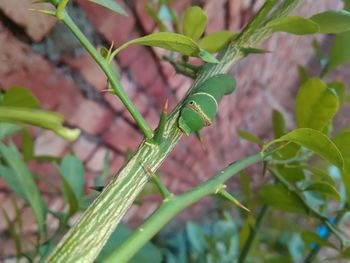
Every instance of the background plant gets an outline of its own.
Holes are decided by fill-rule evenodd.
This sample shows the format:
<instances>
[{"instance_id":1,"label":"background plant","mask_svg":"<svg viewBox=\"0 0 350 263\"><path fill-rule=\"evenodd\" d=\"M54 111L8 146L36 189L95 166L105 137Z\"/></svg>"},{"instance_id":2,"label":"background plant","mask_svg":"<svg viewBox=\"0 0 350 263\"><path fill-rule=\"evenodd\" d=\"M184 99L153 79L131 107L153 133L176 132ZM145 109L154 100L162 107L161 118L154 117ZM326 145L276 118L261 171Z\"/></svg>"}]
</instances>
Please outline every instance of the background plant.
<instances>
[{"instance_id":1,"label":"background plant","mask_svg":"<svg viewBox=\"0 0 350 263\"><path fill-rule=\"evenodd\" d=\"M265 38L273 31L284 31L297 34L324 33L335 33L336 37L328 60L323 56L321 77L325 77L333 68L347 61L345 49L334 48L346 44L346 38L338 35L346 34L349 27L348 13L344 11L337 11L321 13L308 19L299 17L283 17L297 1L284 1L269 17L271 8L275 5L275 1L268 1L258 14L242 33L235 35L231 34L222 40L218 49L225 47L217 59L202 47L204 38L197 43L206 21L205 16L199 8L191 8L186 11L185 20L191 21L191 14L203 22L194 30L186 30L186 22L183 31L184 35L168 33L158 33L134 40L114 50L106 49L99 55L84 37L63 9L67 1L54 1L58 12L50 13L63 21L77 37L109 77L110 91L120 97L132 114L146 138L145 142L123 170L134 168L136 172L120 182L119 186L129 183L129 192L121 193L117 183L112 183L102 193L98 200L86 213L81 222L90 215L97 215L107 221L121 217L123 212L96 213L93 207L102 202L108 207L117 205L112 200L123 201L120 205L124 210L135 197L127 195L132 191L140 192L141 187L137 187L136 180L145 185L147 177L151 178L159 188L165 199L159 210L146 222L143 231L135 231L130 240L140 240L137 245L133 242L133 248L128 251L125 247L131 241L126 241L124 248L112 254L117 257L126 253L128 257L134 255L136 246L141 246L155 234L171 217L184 208L209 194L214 194L222 196L238 205L243 206L223 188L223 183L231 176L252 163L263 160L265 165L264 173L273 177L273 184L264 186L260 193L259 200L269 206L310 217L325 225L341 242L340 249L346 257L347 250L342 250L347 243L346 239L329 218L337 209L327 208L328 202L324 196L334 198L340 202L343 197L336 188L334 181L327 173L319 169L319 160L314 154L319 155L339 169L343 179L340 183L347 189L347 149L348 135L347 131L331 135L331 121L339 108L339 104L344 100L345 89L342 83L325 83L321 78L310 78L305 75L305 70L300 70L302 83L296 101L296 117L299 128L287 134L281 114L275 111L273 124L276 140L266 143L246 132L240 132L241 136L254 141L263 146L261 154L243 160L225 169L224 178L219 174L191 191L175 197L171 195L154 174L155 168L171 149L180 136L175 122L181 103L165 122L166 110L156 133L162 135L161 142L150 149L152 133L143 119L132 104L123 93L115 71L109 62L123 48L131 44L140 44L163 47L179 52L182 56L172 55L164 58L175 66L178 72L196 78L194 88L211 75L215 75L219 72L225 72L231 63L252 53L262 53L266 51L253 48L254 44ZM74 243L81 238L94 238L102 244L93 231L87 233L81 223L71 233L53 255L51 260L79 257L79 253L67 253L66 248L76 249ZM239 256L240 262L244 260L251 247L256 233L267 210L265 205L256 219L257 224L253 231L249 231L249 225L254 219L249 216L243 220L248 226L241 229L247 229L241 240L241 252ZM306 241L320 246L329 245L325 240L306 232L303 236ZM210 64L197 68L188 63L188 56L199 57ZM203 260L204 249L192 244L197 250L197 255L192 255L194 260ZM191 225L187 228L199 239L204 236L195 226ZM73 197L68 215L73 214L77 209ZM179 32L178 20L172 11L174 28ZM71 199L72 193L66 189L65 194L67 200ZM162 224L155 225L155 218L162 218ZM72 177L68 176L63 181L66 186ZM150 158L143 159L144 153L150 153ZM88 252L96 253L102 245ZM96 225L95 232L99 229L106 225ZM346 211L346 201L344 206L339 215ZM110 234L113 229L112 224L106 233ZM321 204L315 201L315 195L321 200ZM63 168L71 162L67 156L68 164L63 163ZM323 21L332 21L331 26ZM71 187L73 192L75 188L73 183ZM75 190L78 196L81 190ZM119 199L123 193L125 198ZM338 52L344 52L340 57ZM158 160L151 161L158 156ZM167 131L170 136L166 137Z\"/></svg>"}]
</instances>

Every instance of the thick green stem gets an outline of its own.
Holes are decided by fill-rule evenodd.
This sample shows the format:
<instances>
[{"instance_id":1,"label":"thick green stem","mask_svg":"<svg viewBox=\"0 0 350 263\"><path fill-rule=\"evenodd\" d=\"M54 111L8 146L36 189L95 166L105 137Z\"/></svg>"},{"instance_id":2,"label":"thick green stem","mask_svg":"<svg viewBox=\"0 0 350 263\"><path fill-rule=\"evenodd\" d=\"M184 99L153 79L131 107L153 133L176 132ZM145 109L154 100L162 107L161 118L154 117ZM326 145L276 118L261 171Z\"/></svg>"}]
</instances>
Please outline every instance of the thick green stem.
<instances>
[{"instance_id":1,"label":"thick green stem","mask_svg":"<svg viewBox=\"0 0 350 263\"><path fill-rule=\"evenodd\" d=\"M64 237L49 257L48 262L93 262L116 227L145 185L149 179L142 166L148 167L155 172L163 161L172 150L183 134L177 125L177 121L182 103L181 101L170 115L165 125L163 139L160 145L151 144L143 141L137 150L135 154L130 160L109 183L103 191L89 207L78 221L69 231ZM273 33L269 30L265 28L247 32L231 42L220 55L220 63L205 67L200 71L189 92L197 87L197 85L215 75L227 73L231 66L240 60L245 56L239 47L253 47L260 43ZM285 0L282 5L275 10L273 15L276 17L282 17L287 15L302 0ZM66 24L73 28L75 32L80 32L70 19ZM105 68L107 66L99 60L100 56L98 56L93 52L95 58L101 67ZM80 33L75 33L78 39L82 37ZM109 70L105 70L106 74L110 74ZM87 47L91 46L85 42Z\"/></svg>"},{"instance_id":2,"label":"thick green stem","mask_svg":"<svg viewBox=\"0 0 350 263\"><path fill-rule=\"evenodd\" d=\"M113 64L108 64L106 61L93 46L77 26L65 10L62 10L60 19L70 30L80 42L97 63L107 76L113 90L113 91L119 98L130 113L139 127L142 132L147 139L151 139L153 135L152 131L148 124L139 112L133 103L122 88L120 83L118 77L112 69Z\"/></svg>"},{"instance_id":3,"label":"thick green stem","mask_svg":"<svg viewBox=\"0 0 350 263\"><path fill-rule=\"evenodd\" d=\"M247 167L262 160L262 154L257 154L234 163L218 173L212 178L189 191L181 195L172 197L164 201L158 209L136 230L133 233L121 246L105 261L109 263L118 262L126 262L140 249L174 217L181 211L205 197L209 195L216 194L219 187L231 177Z\"/></svg>"},{"instance_id":4,"label":"thick green stem","mask_svg":"<svg viewBox=\"0 0 350 263\"><path fill-rule=\"evenodd\" d=\"M244 263L246 258L247 257L252 246L255 240L256 236L256 235L259 231L261 224L268 210L268 206L267 205L263 205L261 209L256 220L256 221L255 225L251 228L250 229L249 235L245 244L239 256L238 263Z\"/></svg>"}]
</instances>

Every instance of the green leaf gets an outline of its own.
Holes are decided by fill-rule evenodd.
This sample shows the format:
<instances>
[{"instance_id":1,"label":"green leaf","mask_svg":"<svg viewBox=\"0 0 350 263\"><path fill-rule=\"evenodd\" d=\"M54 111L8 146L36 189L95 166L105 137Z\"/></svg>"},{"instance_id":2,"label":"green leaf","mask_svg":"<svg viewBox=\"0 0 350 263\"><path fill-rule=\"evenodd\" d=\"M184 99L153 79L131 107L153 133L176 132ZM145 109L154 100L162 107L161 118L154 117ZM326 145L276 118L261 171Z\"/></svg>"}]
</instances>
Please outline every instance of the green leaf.
<instances>
[{"instance_id":1,"label":"green leaf","mask_svg":"<svg viewBox=\"0 0 350 263\"><path fill-rule=\"evenodd\" d=\"M201 254L206 250L207 246L205 238L205 235L201 227L196 224L192 222L188 222L186 226L186 230L187 236L193 250L200 254Z\"/></svg>"},{"instance_id":2,"label":"green leaf","mask_svg":"<svg viewBox=\"0 0 350 263\"><path fill-rule=\"evenodd\" d=\"M14 124L6 123L0 123L0 140L2 140L7 137L12 135L22 130L22 127L19 126Z\"/></svg>"},{"instance_id":3,"label":"green leaf","mask_svg":"<svg viewBox=\"0 0 350 263\"><path fill-rule=\"evenodd\" d=\"M160 18L158 13L153 8L151 4L149 3L148 2L145 6L146 10L149 15L158 26L160 32L162 32L166 31L166 27L161 18Z\"/></svg>"},{"instance_id":4,"label":"green leaf","mask_svg":"<svg viewBox=\"0 0 350 263\"><path fill-rule=\"evenodd\" d=\"M79 210L79 202L77 197L67 179L62 174L60 177L62 181L62 191L64 198L64 199L69 206L69 210L68 215L71 216L76 212Z\"/></svg>"},{"instance_id":5,"label":"green leaf","mask_svg":"<svg viewBox=\"0 0 350 263\"><path fill-rule=\"evenodd\" d=\"M210 63L212 63L215 64L220 62L211 54L207 51L202 49L199 54L198 56L204 61Z\"/></svg>"},{"instance_id":6,"label":"green leaf","mask_svg":"<svg viewBox=\"0 0 350 263\"><path fill-rule=\"evenodd\" d=\"M340 168L343 168L344 162L343 157L340 151L337 147L335 143L326 136L326 135L319 131L313 129L307 128L300 128L294 130L287 134L275 140L270 142L263 147L266 149L271 145L278 142L284 142L282 141L292 142L304 147L312 151Z\"/></svg>"},{"instance_id":7,"label":"green leaf","mask_svg":"<svg viewBox=\"0 0 350 263\"><path fill-rule=\"evenodd\" d=\"M24 88L15 86L6 91L1 106L21 107L26 108L38 108L39 106L39 101L32 95L30 91Z\"/></svg>"},{"instance_id":8,"label":"green leaf","mask_svg":"<svg viewBox=\"0 0 350 263\"><path fill-rule=\"evenodd\" d=\"M22 132L22 151L23 157L25 161L29 160L33 158L34 147L33 138L31 134L25 129L23 129Z\"/></svg>"},{"instance_id":9,"label":"green leaf","mask_svg":"<svg viewBox=\"0 0 350 263\"><path fill-rule=\"evenodd\" d=\"M220 32L216 32L208 34L199 41L198 43L200 47L208 51L208 52L215 53L221 50L225 45L225 44L229 42L236 33L229 31L218 31Z\"/></svg>"},{"instance_id":10,"label":"green leaf","mask_svg":"<svg viewBox=\"0 0 350 263\"><path fill-rule=\"evenodd\" d=\"M320 180L332 185L333 186L337 185L335 179L332 178L329 173L326 172L317 168L310 166L307 165L303 166L303 169L308 171L312 173L313 175L317 177L317 180Z\"/></svg>"},{"instance_id":11,"label":"green leaf","mask_svg":"<svg viewBox=\"0 0 350 263\"><path fill-rule=\"evenodd\" d=\"M83 165L80 160L76 157L72 155L66 155L63 159L60 165L60 172L62 176L63 176L71 188L76 197L76 199L79 199L82 193L83 189L83 185L84 169Z\"/></svg>"},{"instance_id":12,"label":"green leaf","mask_svg":"<svg viewBox=\"0 0 350 263\"><path fill-rule=\"evenodd\" d=\"M202 35L205 29L207 22L208 18L207 15L200 7L196 6L193 6L186 9L185 12L183 20L183 31L184 35L189 37L195 41Z\"/></svg>"},{"instance_id":13,"label":"green leaf","mask_svg":"<svg viewBox=\"0 0 350 263\"><path fill-rule=\"evenodd\" d=\"M333 41L332 45L330 49L329 60L329 68L330 70L335 68L340 65L347 63L350 61L350 47L349 49L350 43L350 31L346 31L348 32L341 33L336 35Z\"/></svg>"},{"instance_id":14,"label":"green leaf","mask_svg":"<svg viewBox=\"0 0 350 263\"><path fill-rule=\"evenodd\" d=\"M259 138L253 134L247 131L239 130L237 130L237 135L238 133L239 137L243 139L257 144L262 145L264 142Z\"/></svg>"},{"instance_id":15,"label":"green leaf","mask_svg":"<svg viewBox=\"0 0 350 263\"><path fill-rule=\"evenodd\" d=\"M337 249L336 246L331 243L326 239L321 237L315 233L314 232L306 231L302 233L301 232L301 236L304 241L308 244L310 245L314 244L319 246L333 248L333 249Z\"/></svg>"},{"instance_id":16,"label":"green leaf","mask_svg":"<svg viewBox=\"0 0 350 263\"><path fill-rule=\"evenodd\" d=\"M308 212L308 210L301 201L296 193L290 191L281 185L266 185L260 190L259 195L260 198L263 203L278 209L289 212L294 213L306 215Z\"/></svg>"},{"instance_id":17,"label":"green leaf","mask_svg":"<svg viewBox=\"0 0 350 263\"><path fill-rule=\"evenodd\" d=\"M298 65L298 72L300 84L302 84L309 79L308 72L306 68L300 65Z\"/></svg>"},{"instance_id":18,"label":"green leaf","mask_svg":"<svg viewBox=\"0 0 350 263\"><path fill-rule=\"evenodd\" d=\"M17 184L18 192L21 192L24 198L29 204L35 216L40 232L43 233L45 228L46 208L45 204L39 192L37 187L31 174L27 168L25 163L21 159L19 155L15 150L0 143L0 153L10 168L14 172L11 172L12 176L15 176L15 180Z\"/></svg>"},{"instance_id":19,"label":"green leaf","mask_svg":"<svg viewBox=\"0 0 350 263\"><path fill-rule=\"evenodd\" d=\"M282 136L286 133L286 126L284 118L281 112L277 110L274 109L272 113L272 123L274 135L275 138L278 138Z\"/></svg>"},{"instance_id":20,"label":"green leaf","mask_svg":"<svg viewBox=\"0 0 350 263\"><path fill-rule=\"evenodd\" d=\"M345 160L350 161L350 130L348 129L346 129L340 132L332 139L334 143L338 148L342 154Z\"/></svg>"},{"instance_id":21,"label":"green leaf","mask_svg":"<svg viewBox=\"0 0 350 263\"><path fill-rule=\"evenodd\" d=\"M296 182L301 181L305 179L305 175L303 171L300 166L294 167L296 166L291 167L283 166L279 167L278 166L278 171L287 181L292 182Z\"/></svg>"},{"instance_id":22,"label":"green leaf","mask_svg":"<svg viewBox=\"0 0 350 263\"><path fill-rule=\"evenodd\" d=\"M319 193L335 199L338 201L342 200L341 199L341 195L340 194L334 186L325 182L316 182L314 183L313 183L306 188L305 187L304 191L315 192Z\"/></svg>"},{"instance_id":23,"label":"green leaf","mask_svg":"<svg viewBox=\"0 0 350 263\"><path fill-rule=\"evenodd\" d=\"M327 87L333 89L337 93L339 100L341 104L345 102L347 96L346 87L344 83L339 81L335 81L328 84Z\"/></svg>"},{"instance_id":24,"label":"green leaf","mask_svg":"<svg viewBox=\"0 0 350 263\"><path fill-rule=\"evenodd\" d=\"M118 4L113 0L89 0L89 1L104 7L113 11L119 14L126 16L128 16L127 12ZM121 26L123 25L118 25Z\"/></svg>"},{"instance_id":25,"label":"green leaf","mask_svg":"<svg viewBox=\"0 0 350 263\"><path fill-rule=\"evenodd\" d=\"M317 23L320 29L320 33L332 34L336 34L344 32L350 30L350 12L343 10L330 10L315 15L310 18L313 22Z\"/></svg>"},{"instance_id":26,"label":"green leaf","mask_svg":"<svg viewBox=\"0 0 350 263\"><path fill-rule=\"evenodd\" d=\"M343 0L344 5L343 9L349 11L350 9L350 0Z\"/></svg>"},{"instance_id":27,"label":"green leaf","mask_svg":"<svg viewBox=\"0 0 350 263\"><path fill-rule=\"evenodd\" d=\"M311 78L303 83L299 90L297 94L296 101L296 116L298 127L312 128L318 130L322 130L332 119L337 112L339 108L339 99L335 91L332 89L327 88L326 84L322 80L318 78Z\"/></svg>"},{"instance_id":28,"label":"green leaf","mask_svg":"<svg viewBox=\"0 0 350 263\"><path fill-rule=\"evenodd\" d=\"M207 52L203 51L192 39L186 36L179 34L168 32L160 32L152 34L146 36L134 39L127 42L122 45L113 52L111 57L113 57L119 53L122 50L133 44L150 46L155 47L163 48L172 51L179 52L179 53L187 56L202 57L204 56L203 60L207 62L218 61L214 57Z\"/></svg>"},{"instance_id":29,"label":"green leaf","mask_svg":"<svg viewBox=\"0 0 350 263\"><path fill-rule=\"evenodd\" d=\"M348 129L347 129L337 134L333 139L333 141L335 144L339 149L343 156L345 160L345 169L341 172L342 178L343 183L346 191L346 200L348 204L350 201L350 130Z\"/></svg>"},{"instance_id":30,"label":"green leaf","mask_svg":"<svg viewBox=\"0 0 350 263\"><path fill-rule=\"evenodd\" d=\"M0 122L16 123L21 124L27 124L32 125L51 130L60 136L68 140L73 140L77 139L80 134L80 129L69 129L62 126L64 120L62 116L56 113L43 110L26 108L14 107L0 106Z\"/></svg>"},{"instance_id":31,"label":"green leaf","mask_svg":"<svg viewBox=\"0 0 350 263\"><path fill-rule=\"evenodd\" d=\"M319 27L316 23L309 19L303 18L305 17L295 16L289 16L287 17L277 18L268 23L267 26L271 28L272 30L285 32L297 35L313 34L319 32Z\"/></svg>"}]
</instances>

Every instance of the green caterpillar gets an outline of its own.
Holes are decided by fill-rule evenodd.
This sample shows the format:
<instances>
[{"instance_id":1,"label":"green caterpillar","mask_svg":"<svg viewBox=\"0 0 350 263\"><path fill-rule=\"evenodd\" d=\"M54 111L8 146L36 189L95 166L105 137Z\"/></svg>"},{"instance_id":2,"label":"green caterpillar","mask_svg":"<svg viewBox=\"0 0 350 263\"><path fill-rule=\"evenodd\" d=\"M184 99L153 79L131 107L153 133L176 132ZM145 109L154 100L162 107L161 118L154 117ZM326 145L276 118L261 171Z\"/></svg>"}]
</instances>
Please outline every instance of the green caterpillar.
<instances>
[{"instance_id":1,"label":"green caterpillar","mask_svg":"<svg viewBox=\"0 0 350 263\"><path fill-rule=\"evenodd\" d=\"M219 74L221 75L216 75L207 80L192 92L185 101L180 112L180 116L178 120L178 125L181 130L187 135L193 132L197 132L202 128L211 124L216 115L218 107L219 102L223 96L232 93L234 90L236 85L236 81L231 75L227 74Z\"/></svg>"}]
</instances>

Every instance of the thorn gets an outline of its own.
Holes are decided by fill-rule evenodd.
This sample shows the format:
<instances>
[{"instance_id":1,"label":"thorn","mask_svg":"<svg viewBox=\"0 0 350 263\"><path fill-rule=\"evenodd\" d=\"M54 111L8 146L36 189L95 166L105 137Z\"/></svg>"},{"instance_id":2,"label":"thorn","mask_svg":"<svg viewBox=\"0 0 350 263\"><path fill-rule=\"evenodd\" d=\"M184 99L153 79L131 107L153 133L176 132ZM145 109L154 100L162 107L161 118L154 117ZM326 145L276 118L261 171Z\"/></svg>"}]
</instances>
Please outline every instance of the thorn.
<instances>
[{"instance_id":1,"label":"thorn","mask_svg":"<svg viewBox=\"0 0 350 263\"><path fill-rule=\"evenodd\" d=\"M201 133L199 132L201 131L195 131L195 135L199 142L200 142L202 149L205 153L208 153L208 150L204 139Z\"/></svg>"},{"instance_id":2,"label":"thorn","mask_svg":"<svg viewBox=\"0 0 350 263\"><path fill-rule=\"evenodd\" d=\"M161 143L164 132L165 126L166 121L168 112L168 99L167 99L164 105L159 122L158 126L155 131L154 140L155 143L159 144Z\"/></svg>"},{"instance_id":3,"label":"thorn","mask_svg":"<svg viewBox=\"0 0 350 263\"><path fill-rule=\"evenodd\" d=\"M216 192L216 194L230 202L239 207L243 209L248 212L250 212L250 210L238 201L238 200L225 190L223 188L224 187L223 185L221 189Z\"/></svg>"},{"instance_id":4,"label":"thorn","mask_svg":"<svg viewBox=\"0 0 350 263\"><path fill-rule=\"evenodd\" d=\"M103 186L94 186L90 187L87 188L94 190L98 192L102 192L105 187Z\"/></svg>"},{"instance_id":5,"label":"thorn","mask_svg":"<svg viewBox=\"0 0 350 263\"><path fill-rule=\"evenodd\" d=\"M39 9L29 8L28 11L32 11L40 13L51 16L55 17L56 16L55 12L48 10L43 10Z\"/></svg>"},{"instance_id":6,"label":"thorn","mask_svg":"<svg viewBox=\"0 0 350 263\"><path fill-rule=\"evenodd\" d=\"M113 89L107 88L108 89L103 89L99 92L104 93L110 92L108 93L114 93Z\"/></svg>"},{"instance_id":7,"label":"thorn","mask_svg":"<svg viewBox=\"0 0 350 263\"><path fill-rule=\"evenodd\" d=\"M261 49L253 48L241 48L241 50L245 55L252 54L261 54L272 53L272 51L265 50Z\"/></svg>"}]
</instances>

